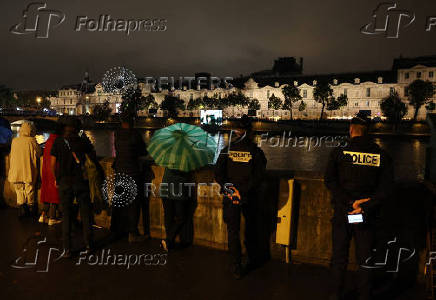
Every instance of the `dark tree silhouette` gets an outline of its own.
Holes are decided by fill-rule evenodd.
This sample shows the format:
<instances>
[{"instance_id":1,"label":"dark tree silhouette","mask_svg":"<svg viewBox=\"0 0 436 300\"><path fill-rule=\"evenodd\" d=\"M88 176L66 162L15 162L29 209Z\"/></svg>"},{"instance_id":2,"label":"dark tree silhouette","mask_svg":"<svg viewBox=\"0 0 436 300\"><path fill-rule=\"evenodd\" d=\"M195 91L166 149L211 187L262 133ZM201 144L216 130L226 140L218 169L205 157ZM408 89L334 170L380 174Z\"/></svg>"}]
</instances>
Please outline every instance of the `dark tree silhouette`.
<instances>
[{"instance_id":1,"label":"dark tree silhouette","mask_svg":"<svg viewBox=\"0 0 436 300\"><path fill-rule=\"evenodd\" d=\"M253 99L249 102L248 107L251 110L258 110L262 107L261 106L258 100L257 99Z\"/></svg>"},{"instance_id":2,"label":"dark tree silhouette","mask_svg":"<svg viewBox=\"0 0 436 300\"><path fill-rule=\"evenodd\" d=\"M124 115L128 115L132 120L136 119L139 111L150 108L157 108L158 106L155 100L153 95L150 94L144 97L141 90L138 86L138 88L130 88L123 94L122 98L122 102L120 108L120 113Z\"/></svg>"},{"instance_id":3,"label":"dark tree silhouette","mask_svg":"<svg viewBox=\"0 0 436 300\"><path fill-rule=\"evenodd\" d=\"M282 88L282 92L284 96L284 98L283 109L291 111L290 112L290 117L292 121L293 118L293 110L292 112L293 107L293 103L297 102L302 99L299 89L296 86L292 85L287 85Z\"/></svg>"},{"instance_id":4,"label":"dark tree silhouette","mask_svg":"<svg viewBox=\"0 0 436 300\"><path fill-rule=\"evenodd\" d=\"M416 80L408 86L408 94L409 102L415 109L413 120L416 121L420 107L425 104L428 103L435 93L435 88L430 81Z\"/></svg>"},{"instance_id":5,"label":"dark tree silhouette","mask_svg":"<svg viewBox=\"0 0 436 300\"><path fill-rule=\"evenodd\" d=\"M300 112L305 110L307 106L307 104L303 101L301 101L299 105L298 109Z\"/></svg>"},{"instance_id":6,"label":"dark tree silhouette","mask_svg":"<svg viewBox=\"0 0 436 300\"><path fill-rule=\"evenodd\" d=\"M177 117L178 113L178 110L184 110L185 106L183 100L182 100L177 97L166 95L160 106L161 109L167 111L169 117Z\"/></svg>"},{"instance_id":7,"label":"dark tree silhouette","mask_svg":"<svg viewBox=\"0 0 436 300\"><path fill-rule=\"evenodd\" d=\"M346 95L342 94L340 96L335 99L334 97L327 105L327 110L333 111L331 110L337 110L347 105L348 103L348 99Z\"/></svg>"},{"instance_id":8,"label":"dark tree silhouette","mask_svg":"<svg viewBox=\"0 0 436 300\"><path fill-rule=\"evenodd\" d=\"M95 105L93 109L92 114L95 119L99 121L104 121L108 120L111 114L112 110L110 107L109 101L105 101L103 104L99 104Z\"/></svg>"},{"instance_id":9,"label":"dark tree silhouette","mask_svg":"<svg viewBox=\"0 0 436 300\"><path fill-rule=\"evenodd\" d=\"M281 108L282 108L282 100L274 95L273 93L269 99L268 104L268 109L272 109L277 110Z\"/></svg>"},{"instance_id":10,"label":"dark tree silhouette","mask_svg":"<svg viewBox=\"0 0 436 300\"><path fill-rule=\"evenodd\" d=\"M407 106L404 102L402 102L400 97L396 91L390 95L382 99L380 103L380 107L383 115L391 122L394 124L394 129L396 128L408 111Z\"/></svg>"},{"instance_id":11,"label":"dark tree silhouette","mask_svg":"<svg viewBox=\"0 0 436 300\"><path fill-rule=\"evenodd\" d=\"M320 117L319 120L322 120L324 112L325 107L329 105L329 103L333 102L334 101L333 92L332 88L331 88L329 83L324 81L320 81L319 83L318 81L313 92L313 94L315 101L323 105L322 106Z\"/></svg>"}]
</instances>

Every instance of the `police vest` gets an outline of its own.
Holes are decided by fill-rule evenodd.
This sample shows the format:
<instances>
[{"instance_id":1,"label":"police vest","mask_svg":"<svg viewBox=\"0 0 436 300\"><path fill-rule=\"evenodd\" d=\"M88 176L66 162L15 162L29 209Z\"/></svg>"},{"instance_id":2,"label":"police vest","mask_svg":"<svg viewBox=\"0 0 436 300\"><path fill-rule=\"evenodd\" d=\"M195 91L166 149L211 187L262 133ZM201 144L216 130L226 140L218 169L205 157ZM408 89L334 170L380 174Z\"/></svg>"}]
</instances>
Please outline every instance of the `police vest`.
<instances>
[{"instance_id":1,"label":"police vest","mask_svg":"<svg viewBox=\"0 0 436 300\"><path fill-rule=\"evenodd\" d=\"M367 153L361 152L343 151L343 154L347 157L351 157L351 161L353 165L359 165L375 167L379 167L381 162L381 158L380 154Z\"/></svg>"},{"instance_id":2,"label":"police vest","mask_svg":"<svg viewBox=\"0 0 436 300\"><path fill-rule=\"evenodd\" d=\"M250 152L242 151L229 151L229 158L234 162L239 162L248 163L252 159L252 155Z\"/></svg>"}]
</instances>

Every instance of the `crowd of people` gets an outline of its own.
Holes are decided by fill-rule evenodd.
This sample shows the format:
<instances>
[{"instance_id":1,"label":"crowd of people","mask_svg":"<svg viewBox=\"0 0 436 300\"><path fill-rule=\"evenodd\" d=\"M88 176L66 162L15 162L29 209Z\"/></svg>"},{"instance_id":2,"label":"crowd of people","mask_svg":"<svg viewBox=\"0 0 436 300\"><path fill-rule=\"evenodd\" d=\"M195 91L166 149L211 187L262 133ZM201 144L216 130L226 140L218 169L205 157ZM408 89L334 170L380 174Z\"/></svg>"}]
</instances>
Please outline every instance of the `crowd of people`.
<instances>
[{"instance_id":1,"label":"crowd of people","mask_svg":"<svg viewBox=\"0 0 436 300\"><path fill-rule=\"evenodd\" d=\"M82 132L80 119L71 117L63 119L57 123L56 130L49 136L42 149L35 139L36 131L34 123L24 121L19 129L18 136L12 139L10 150L9 171L6 179L13 185L17 198L18 218L36 217L40 210L39 223L47 223L49 227L62 222L62 236L64 252L64 257L71 257L71 232L73 224L77 223L78 211L80 215L85 247L89 252L93 247L94 240L93 233L94 213L100 212L105 207L101 189L105 176L93 146L88 137ZM143 166L139 159L147 154L146 146L139 132L133 129L128 119L121 120L121 128L115 132L115 146L116 156L112 167L115 172L126 174L134 179L138 190L136 198L128 207L111 207L111 230L115 237L120 238L127 235L129 242L137 242L150 238L149 209L148 199L143 195L144 180L149 180L151 169ZM139 234L138 226L141 209L142 209L144 235ZM41 187L40 198L41 206L39 210L36 194Z\"/></svg>"},{"instance_id":2,"label":"crowd of people","mask_svg":"<svg viewBox=\"0 0 436 300\"><path fill-rule=\"evenodd\" d=\"M134 128L130 116L121 116L120 127L114 134L115 157L112 166L114 173L127 175L134 180L136 188L135 198L129 205L109 207L103 200L102 186L105 175L92 144L87 136L82 132L80 119L72 117L62 118L57 124L54 132L50 134L43 148L36 142L36 128L32 122L24 121L19 129L18 136L12 139L9 156L10 160L7 180L12 184L16 194L19 218L33 217L38 219L40 223L45 223L51 226L61 223L64 257L71 257L72 246L71 237L72 226L77 223L79 213L82 226L84 247L90 252L94 246L93 227L95 214L106 208L111 213L111 222L110 231L115 239L126 237L129 242L139 242L150 239L150 222L149 199L144 192L144 183L151 182L154 177L151 167L152 160L142 159L147 156L146 145L140 133ZM224 188L224 220L228 226L229 244L235 278L240 278L243 273L241 262L241 247L239 239L241 213L250 222L256 218L251 198L255 198L266 169L266 157L254 142L251 131L251 123L248 118L243 118L240 128L233 134L231 153L246 153L250 158L243 160L232 160L226 155L221 155L216 166L216 181L222 185L229 182L234 182L233 190ZM183 186L180 191L176 190L162 197L162 204L164 211L165 238L161 242L162 250L169 251L176 248L176 240L179 236L177 247L188 247L193 243L194 237L193 217L196 207L195 193L188 192L184 184L194 182L194 171L182 171L165 167L162 183L176 187ZM255 265L254 250L255 226L248 225L246 233L251 265ZM143 231L142 235L138 229L141 215ZM39 207L37 201L37 193L40 188ZM223 153L230 150L226 148Z\"/></svg>"},{"instance_id":3,"label":"crowd of people","mask_svg":"<svg viewBox=\"0 0 436 300\"><path fill-rule=\"evenodd\" d=\"M19 217L34 216L38 213L36 194L40 181L42 210L39 221L50 226L62 223L62 237L65 257L72 257L71 227L77 218L77 207L79 207L84 246L88 252L94 248L93 230L94 214L103 208L101 189L104 173L91 142L81 130L80 120L70 117L59 122L55 132L50 135L42 151L35 138L35 128L31 122L24 122L10 146L10 163L8 177L16 192ZM334 211L332 222L332 238L333 244L332 267L333 291L331 299L342 299L351 238L355 239L357 260L360 266L358 273L358 299L371 299L371 270L362 267L371 255L375 238L375 228L382 204L387 202L393 190L393 163L391 157L368 137L369 119L357 115L351 122L349 130L350 140L346 147L336 148L331 153L325 176L325 184L332 194L332 204ZM220 184L223 197L223 219L227 226L229 251L233 275L237 280L263 263L257 248L257 217L259 208L255 206L262 194L261 189L265 180L267 160L263 152L254 141L251 120L244 115L227 146L222 150L214 168L216 181ZM152 181L153 177L150 160L140 159L148 155L146 145L138 131L134 129L130 118L122 116L119 129L114 134L115 157L112 167L115 173L127 175L134 179L137 189L136 197L129 205L111 208L111 232L117 238L127 237L130 243L141 242L150 239L150 219L149 200L144 191L144 183ZM194 172L165 168L162 183L170 184L181 189L162 197L166 237L161 242L162 250L169 251L176 248L176 238L180 237L178 247L186 247L192 244L194 232L193 217L196 206L195 194L188 192L184 183L194 182ZM245 220L245 244L248 258L243 264L240 237L241 215ZM141 214L143 229L142 235L138 229ZM41 173L39 163L41 154L43 158Z\"/></svg>"}]
</instances>

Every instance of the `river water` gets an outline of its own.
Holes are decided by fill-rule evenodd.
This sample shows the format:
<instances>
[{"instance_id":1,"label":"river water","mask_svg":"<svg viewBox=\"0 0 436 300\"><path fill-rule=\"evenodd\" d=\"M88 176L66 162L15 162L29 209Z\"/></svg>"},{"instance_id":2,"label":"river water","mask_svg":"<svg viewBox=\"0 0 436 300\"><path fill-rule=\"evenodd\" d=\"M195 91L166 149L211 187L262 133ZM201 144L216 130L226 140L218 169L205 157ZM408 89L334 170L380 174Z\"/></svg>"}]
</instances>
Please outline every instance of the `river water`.
<instances>
[{"instance_id":1,"label":"river water","mask_svg":"<svg viewBox=\"0 0 436 300\"><path fill-rule=\"evenodd\" d=\"M343 137L331 137L339 142L336 143L328 142L327 139L319 141L319 137L301 137L291 140L287 137L284 138L280 136L273 137L269 137L257 135L256 139L258 143L262 140L261 147L265 154L268 161L267 168L274 170L284 170L324 172L330 152L334 146L338 146ZM428 139L424 138L396 137L382 137L373 139L378 144L392 156L394 163L395 176L396 180L424 180L426 148L428 144ZM94 145L98 156L115 156L114 145L114 131L110 130L87 130L86 134ZM214 136L221 149L228 143L228 134ZM142 132L145 142L149 141L153 133L151 130L143 130ZM45 132L38 134L37 139L39 143L44 142L50 134Z\"/></svg>"}]
</instances>

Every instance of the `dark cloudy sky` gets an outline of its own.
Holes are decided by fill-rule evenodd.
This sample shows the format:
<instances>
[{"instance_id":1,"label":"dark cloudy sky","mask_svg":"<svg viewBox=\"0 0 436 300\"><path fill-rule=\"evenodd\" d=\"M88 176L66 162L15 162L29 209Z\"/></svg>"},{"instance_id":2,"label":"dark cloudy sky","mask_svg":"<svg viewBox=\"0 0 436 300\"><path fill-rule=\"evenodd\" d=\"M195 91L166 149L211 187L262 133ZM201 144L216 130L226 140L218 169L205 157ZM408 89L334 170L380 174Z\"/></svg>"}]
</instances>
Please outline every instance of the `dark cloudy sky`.
<instances>
[{"instance_id":1,"label":"dark cloudy sky","mask_svg":"<svg viewBox=\"0 0 436 300\"><path fill-rule=\"evenodd\" d=\"M63 11L66 15L65 23L51 30L49 39L37 39L30 35L14 35L9 32L11 26L20 22L24 8L33 1L11 0L0 0L0 55L1 59L0 82L16 89L56 89L62 85L80 82L85 70L89 70L94 81L100 81L104 71L112 67L125 65L139 76L190 76L199 71L206 71L218 76L235 76L269 68L277 56L304 56L304 74L384 69L390 69L393 58L400 55L411 56L436 54L436 29L432 32L425 32L426 17L436 15L436 4L434 0L397 1L399 8L412 11L416 14L416 21L409 27L401 31L399 39L387 39L381 36L367 36L360 33L360 27L371 21L372 11L382 2L370 0L333 0L325 1L303 0L271 0L267 1L227 0L216 1L194 0L179 1L109 0L47 0L48 8ZM166 32L137 32L128 36L118 32L74 32L76 17L81 15L96 19L101 14L110 14L112 18L129 19L166 18L168 28Z\"/></svg>"}]
</instances>

